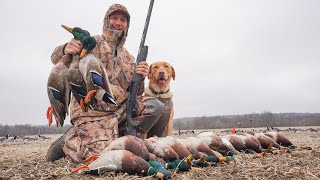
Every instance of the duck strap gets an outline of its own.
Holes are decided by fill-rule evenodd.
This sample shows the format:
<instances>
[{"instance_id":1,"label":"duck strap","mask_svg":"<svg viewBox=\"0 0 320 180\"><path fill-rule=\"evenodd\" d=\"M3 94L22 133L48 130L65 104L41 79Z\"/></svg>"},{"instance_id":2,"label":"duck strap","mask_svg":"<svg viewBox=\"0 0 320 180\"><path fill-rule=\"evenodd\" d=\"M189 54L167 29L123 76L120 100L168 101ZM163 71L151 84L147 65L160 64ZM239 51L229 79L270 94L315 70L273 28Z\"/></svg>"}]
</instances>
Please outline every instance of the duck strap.
<instances>
[{"instance_id":1,"label":"duck strap","mask_svg":"<svg viewBox=\"0 0 320 180\"><path fill-rule=\"evenodd\" d=\"M133 116L137 115L136 100L139 87L139 83L141 82L142 78L143 77L135 72L134 72L129 89L128 99L126 103L126 135L131 135L136 136L136 129L137 125L133 120ZM138 55L136 61L136 65L143 61L146 61L148 52L148 46L145 45L145 41L149 24L153 6L154 0L151 0L150 3L148 12L141 40Z\"/></svg>"}]
</instances>

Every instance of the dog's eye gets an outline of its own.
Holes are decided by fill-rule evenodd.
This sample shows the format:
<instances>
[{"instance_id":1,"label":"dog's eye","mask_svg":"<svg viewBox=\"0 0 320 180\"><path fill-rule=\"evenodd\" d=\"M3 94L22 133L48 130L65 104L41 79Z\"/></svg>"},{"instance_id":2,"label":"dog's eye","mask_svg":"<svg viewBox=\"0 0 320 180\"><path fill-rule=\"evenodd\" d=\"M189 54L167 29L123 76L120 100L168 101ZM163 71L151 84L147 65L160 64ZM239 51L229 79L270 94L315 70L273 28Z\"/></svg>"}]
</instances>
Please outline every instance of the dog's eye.
<instances>
[{"instance_id":1,"label":"dog's eye","mask_svg":"<svg viewBox=\"0 0 320 180\"><path fill-rule=\"evenodd\" d=\"M169 66L167 65L165 65L165 68L169 68Z\"/></svg>"},{"instance_id":2,"label":"dog's eye","mask_svg":"<svg viewBox=\"0 0 320 180\"><path fill-rule=\"evenodd\" d=\"M156 66L152 68L158 69L158 66Z\"/></svg>"}]
</instances>

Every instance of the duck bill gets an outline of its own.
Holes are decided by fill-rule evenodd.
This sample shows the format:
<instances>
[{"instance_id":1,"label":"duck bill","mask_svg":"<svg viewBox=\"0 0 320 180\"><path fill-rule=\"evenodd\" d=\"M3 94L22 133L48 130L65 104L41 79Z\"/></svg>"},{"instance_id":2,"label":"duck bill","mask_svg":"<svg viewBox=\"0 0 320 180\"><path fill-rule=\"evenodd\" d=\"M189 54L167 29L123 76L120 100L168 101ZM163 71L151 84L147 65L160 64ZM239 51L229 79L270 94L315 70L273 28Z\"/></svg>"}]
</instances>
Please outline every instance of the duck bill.
<instances>
[{"instance_id":1,"label":"duck bill","mask_svg":"<svg viewBox=\"0 0 320 180\"><path fill-rule=\"evenodd\" d=\"M74 28L67 27L69 26L62 25L63 28L69 32L72 33L73 29Z\"/></svg>"},{"instance_id":2,"label":"duck bill","mask_svg":"<svg viewBox=\"0 0 320 180\"><path fill-rule=\"evenodd\" d=\"M82 58L87 54L87 50L86 49L82 49L80 56L80 58Z\"/></svg>"}]
</instances>

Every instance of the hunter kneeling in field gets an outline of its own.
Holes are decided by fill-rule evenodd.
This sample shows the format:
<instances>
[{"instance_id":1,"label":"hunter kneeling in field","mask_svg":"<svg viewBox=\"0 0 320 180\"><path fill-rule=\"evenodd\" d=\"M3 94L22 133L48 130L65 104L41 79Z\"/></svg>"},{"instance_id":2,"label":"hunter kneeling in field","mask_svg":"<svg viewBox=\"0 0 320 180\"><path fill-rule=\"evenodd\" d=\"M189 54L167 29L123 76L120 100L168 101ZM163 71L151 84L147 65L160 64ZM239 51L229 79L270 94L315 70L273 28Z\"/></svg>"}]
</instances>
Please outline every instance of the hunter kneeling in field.
<instances>
[{"instance_id":1,"label":"hunter kneeling in field","mask_svg":"<svg viewBox=\"0 0 320 180\"><path fill-rule=\"evenodd\" d=\"M137 101L138 109L133 119L137 124L136 131L136 136L139 137L149 131L159 119L163 112L163 103L153 97L141 96L144 90L144 80L149 72L149 67L147 62L143 61L135 66L135 59L124 47L130 22L130 16L128 10L123 6L119 4L115 4L110 6L105 16L103 24L103 31L102 35L93 36L97 42L96 46L91 53L101 61L107 73L112 93L117 105L111 105L109 109L105 110L94 111L88 107L88 112L83 112L78 102L72 96L71 103L71 122L73 126L67 133L50 146L47 156L47 160L52 161L56 160L66 155L74 161L79 163L91 155L97 155L111 143L115 139L124 135L125 131L126 123L124 123L126 119L126 103L128 95L128 91L132 77L134 71L143 77L139 87ZM69 42L56 48L53 53L51 59L54 64L58 63L61 58L71 58L80 53L82 46L81 42L72 38Z\"/></svg>"}]
</instances>

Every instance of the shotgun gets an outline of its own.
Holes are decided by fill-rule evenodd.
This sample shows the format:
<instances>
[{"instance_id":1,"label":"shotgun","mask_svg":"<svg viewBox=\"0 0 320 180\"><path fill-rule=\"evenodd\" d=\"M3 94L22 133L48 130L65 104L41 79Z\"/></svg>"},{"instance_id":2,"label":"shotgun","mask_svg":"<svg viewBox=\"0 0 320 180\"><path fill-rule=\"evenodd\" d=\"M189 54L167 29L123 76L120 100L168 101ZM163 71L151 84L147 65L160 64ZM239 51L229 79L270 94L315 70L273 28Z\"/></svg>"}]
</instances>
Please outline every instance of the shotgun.
<instances>
[{"instance_id":1,"label":"shotgun","mask_svg":"<svg viewBox=\"0 0 320 180\"><path fill-rule=\"evenodd\" d=\"M141 82L142 78L143 77L135 72L134 71L133 76L133 77L130 84L128 98L126 104L126 135L131 135L136 136L136 129L137 125L133 120L133 116L137 115L136 100L139 87L139 83ZM148 46L145 45L145 41L149 24L153 6L154 0L151 0L150 3L146 20L142 36L138 53L136 61L136 65L143 61L146 61L148 53Z\"/></svg>"}]
</instances>

